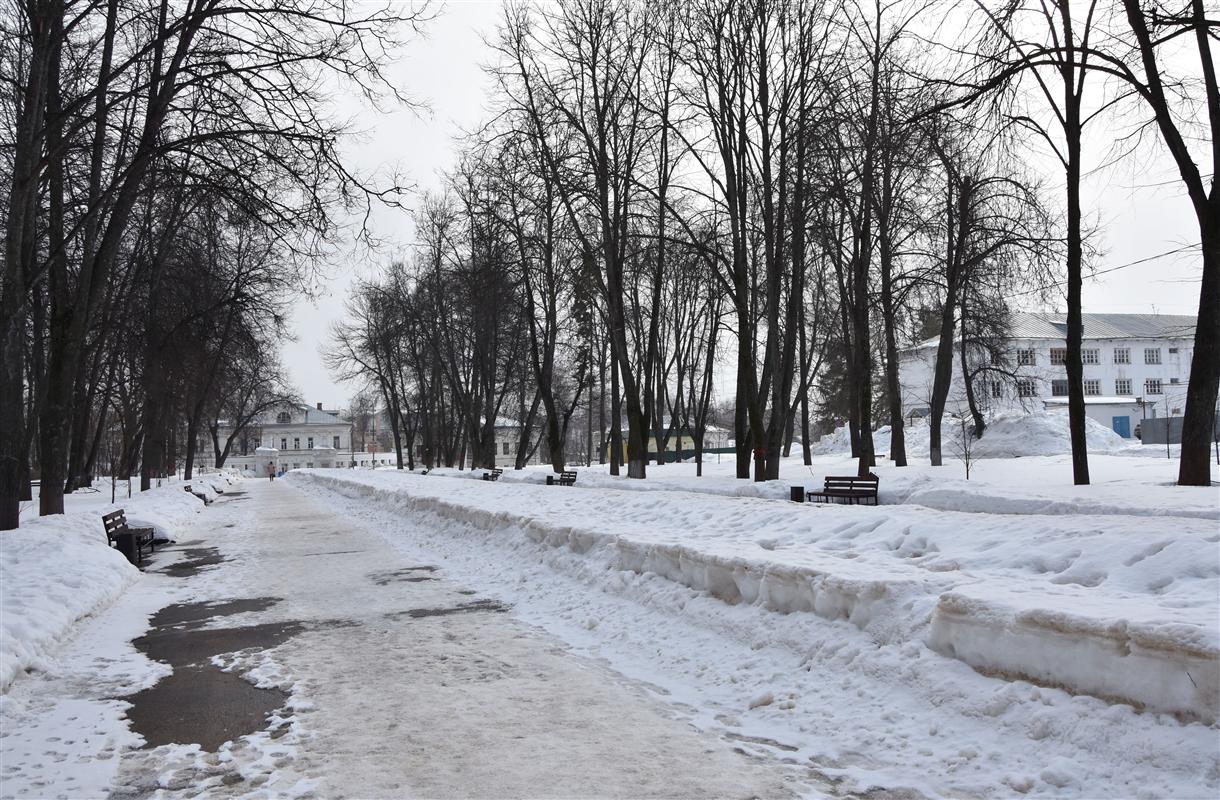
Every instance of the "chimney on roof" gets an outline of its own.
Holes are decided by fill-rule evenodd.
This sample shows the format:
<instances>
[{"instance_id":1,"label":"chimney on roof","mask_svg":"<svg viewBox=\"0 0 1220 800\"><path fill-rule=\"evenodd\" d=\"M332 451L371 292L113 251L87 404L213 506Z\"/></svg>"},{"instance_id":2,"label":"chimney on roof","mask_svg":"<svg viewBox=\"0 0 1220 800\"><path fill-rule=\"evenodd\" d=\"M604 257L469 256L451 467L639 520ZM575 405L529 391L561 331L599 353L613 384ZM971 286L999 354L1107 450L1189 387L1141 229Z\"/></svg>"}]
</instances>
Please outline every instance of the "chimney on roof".
<instances>
[{"instance_id":1,"label":"chimney on roof","mask_svg":"<svg viewBox=\"0 0 1220 800\"><path fill-rule=\"evenodd\" d=\"M317 410L321 411L323 406L322 402L317 402L316 406Z\"/></svg>"}]
</instances>

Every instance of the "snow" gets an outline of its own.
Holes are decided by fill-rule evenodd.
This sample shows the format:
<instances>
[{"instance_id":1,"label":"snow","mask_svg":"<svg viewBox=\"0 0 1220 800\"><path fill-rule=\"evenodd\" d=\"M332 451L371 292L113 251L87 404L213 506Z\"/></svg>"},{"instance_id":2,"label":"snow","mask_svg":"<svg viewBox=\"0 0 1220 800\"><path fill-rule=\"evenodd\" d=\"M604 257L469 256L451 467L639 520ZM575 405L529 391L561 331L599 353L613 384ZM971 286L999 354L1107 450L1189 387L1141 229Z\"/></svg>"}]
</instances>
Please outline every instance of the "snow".
<instances>
[{"instance_id":1,"label":"snow","mask_svg":"<svg viewBox=\"0 0 1220 800\"><path fill-rule=\"evenodd\" d=\"M72 494L65 500L70 513L24 519L20 528L0 535L0 665L0 692L7 692L14 681L24 673L44 668L55 649L73 634L80 620L111 604L140 577L140 572L108 544L101 515L123 507L130 525L155 527L157 537L173 539L188 531L203 503L174 484L109 503L109 492Z\"/></svg>"},{"instance_id":2,"label":"snow","mask_svg":"<svg viewBox=\"0 0 1220 800\"><path fill-rule=\"evenodd\" d=\"M1215 600L1220 590L1217 526L1211 521L1178 519L1172 531L1148 532L1142 520L1119 516L975 514L917 507L827 507L661 491L565 491L555 487L430 479L411 475L307 471L299 477L348 494L453 518L482 529L515 531L533 541L583 554L597 551L611 569L658 575L732 603L756 604L778 613L811 612L829 620L845 619L888 645L916 639L936 650L975 666L1109 696L1147 707L1216 721L1220 706L1220 627ZM1053 656L1063 635L1092 640L1087 661ZM1019 637L1011 637L1013 615L1024 623ZM1093 683L1086 677L1099 672L1109 677ZM1161 672L1176 676L1168 686Z\"/></svg>"},{"instance_id":3,"label":"snow","mask_svg":"<svg viewBox=\"0 0 1220 800\"><path fill-rule=\"evenodd\" d=\"M1071 447L1067 416L1062 412L1041 411L1033 413L1003 412L988 421L983 437L975 442L971 454L973 458L1010 458L1034 456L1051 456L1071 453ZM1111 453L1140 447L1139 443L1125 439L1092 418L1086 417L1086 438L1090 453ZM904 441L908 459L926 459L930 454L930 425L925 417L904 425ZM850 454L850 435L845 425L811 445L811 450L818 455ZM957 421L947 416L942 424L942 452L947 456L955 454L954 443L961 436ZM891 427L885 424L874 433L874 443L878 452L888 453L891 447Z\"/></svg>"},{"instance_id":4,"label":"snow","mask_svg":"<svg viewBox=\"0 0 1220 800\"><path fill-rule=\"evenodd\" d=\"M1216 794L1220 772L1216 735L1218 542L1212 489L1188 496L1195 510L1213 506L1211 517L1171 517L1172 503L1153 518L1115 514L989 514L934 510L914 504L829 508L673 488L688 479L664 468L665 481L622 481L604 489L596 470L584 469L575 488L537 486L528 470L490 482L388 472L298 471L289 481L383 532L407 552L428 556L588 654L654 686L675 705L691 709L696 723L751 742L776 742L784 756L809 763L855 792L881 787L933 795L992 795L1195 796ZM1117 486L1067 488L1077 495L1131 493L1132 475L1168 474L1155 459L1115 458ZM1053 459L1011 459L1033 473L1017 483L1034 504L1060 502L1035 491Z\"/></svg>"}]
</instances>

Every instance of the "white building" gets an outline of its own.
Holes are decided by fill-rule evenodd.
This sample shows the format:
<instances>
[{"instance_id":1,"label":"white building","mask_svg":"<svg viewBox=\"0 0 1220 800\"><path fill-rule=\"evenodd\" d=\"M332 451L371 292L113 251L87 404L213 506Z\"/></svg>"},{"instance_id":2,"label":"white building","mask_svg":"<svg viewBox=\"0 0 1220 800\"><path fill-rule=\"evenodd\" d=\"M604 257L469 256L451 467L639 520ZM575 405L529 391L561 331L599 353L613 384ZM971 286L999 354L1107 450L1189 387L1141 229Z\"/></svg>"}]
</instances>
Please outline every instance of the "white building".
<instances>
[{"instance_id":1,"label":"white building","mask_svg":"<svg viewBox=\"0 0 1220 800\"><path fill-rule=\"evenodd\" d=\"M1087 415L1123 436L1132 437L1142 417L1181 416L1185 405L1186 385L1189 377L1196 317L1179 315L1083 314L1083 365ZM1066 410L1066 315L1053 313L1013 313L1009 337L1001 349L1002 355L977 373L973 387L978 405L989 412L1012 410ZM934 337L901 352L899 368L904 414L909 420L929 414L938 337ZM967 407L959 351L955 345L952 379L946 410L953 414Z\"/></svg>"},{"instance_id":2,"label":"white building","mask_svg":"<svg viewBox=\"0 0 1220 800\"><path fill-rule=\"evenodd\" d=\"M245 453L235 452L228 457L224 466L247 470L259 475L265 474L268 462L274 461L278 471L283 472L298 468L320 468L347 467L355 463L365 466L371 465L373 455L352 452L352 423L341 417L339 411L324 410L319 402L314 408L304 404L286 404L268 412L251 422L246 429L255 435L248 437L258 442L257 450ZM200 466L213 467L210 441L206 448L200 447ZM222 423L219 433L222 440L231 433L231 428ZM389 458L389 454L382 454L376 459Z\"/></svg>"}]
</instances>

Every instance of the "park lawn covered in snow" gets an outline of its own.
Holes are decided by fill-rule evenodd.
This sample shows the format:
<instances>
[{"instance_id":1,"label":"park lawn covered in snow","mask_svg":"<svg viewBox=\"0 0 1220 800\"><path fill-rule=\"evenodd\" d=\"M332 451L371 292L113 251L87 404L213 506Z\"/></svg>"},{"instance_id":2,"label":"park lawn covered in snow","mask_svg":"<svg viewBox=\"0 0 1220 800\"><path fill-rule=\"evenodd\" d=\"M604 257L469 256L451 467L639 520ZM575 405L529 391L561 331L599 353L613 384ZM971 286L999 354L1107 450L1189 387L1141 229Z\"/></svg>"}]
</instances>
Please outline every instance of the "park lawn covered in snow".
<instances>
[{"instance_id":1,"label":"park lawn covered in snow","mask_svg":"<svg viewBox=\"0 0 1220 800\"><path fill-rule=\"evenodd\" d=\"M138 578L141 572L108 544L101 516L122 507L131 527L154 527L158 540L173 540L189 533L204 502L183 490L182 484L174 480L161 487L126 497L126 482L119 484L113 504L108 481L97 480L94 491L79 491L65 497L66 514L37 517L37 499L24 505L20 529L4 533L0 540L0 690L4 693L21 674L44 667L59 644L72 635L81 619L111 604ZM194 486L214 493L234 480L223 473L213 473L193 481Z\"/></svg>"}]
</instances>

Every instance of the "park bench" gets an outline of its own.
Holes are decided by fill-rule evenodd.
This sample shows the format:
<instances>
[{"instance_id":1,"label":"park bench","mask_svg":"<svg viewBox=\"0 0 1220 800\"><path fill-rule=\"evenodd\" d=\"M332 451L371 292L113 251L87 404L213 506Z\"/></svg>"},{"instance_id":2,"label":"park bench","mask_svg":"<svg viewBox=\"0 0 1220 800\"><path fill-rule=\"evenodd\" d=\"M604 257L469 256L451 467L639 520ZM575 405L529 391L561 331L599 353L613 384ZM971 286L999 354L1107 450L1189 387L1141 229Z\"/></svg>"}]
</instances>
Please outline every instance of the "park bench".
<instances>
[{"instance_id":1,"label":"park bench","mask_svg":"<svg viewBox=\"0 0 1220 800\"><path fill-rule=\"evenodd\" d=\"M499 468L493 468L490 472L484 473L482 479L488 481L497 481L503 473L503 470Z\"/></svg>"},{"instance_id":2,"label":"park bench","mask_svg":"<svg viewBox=\"0 0 1220 800\"><path fill-rule=\"evenodd\" d=\"M832 498L839 498L849 504L859 504L867 502L871 498L871 505L877 505L878 499L879 477L871 472L866 476L827 476L824 481L824 487L822 491L811 491L807 493L806 499L816 502L830 502Z\"/></svg>"},{"instance_id":3,"label":"park bench","mask_svg":"<svg viewBox=\"0 0 1220 800\"><path fill-rule=\"evenodd\" d=\"M202 500L206 505L211 503L205 492L199 491L194 491L191 484L184 485L184 490L189 493Z\"/></svg>"},{"instance_id":4,"label":"park bench","mask_svg":"<svg viewBox=\"0 0 1220 800\"><path fill-rule=\"evenodd\" d=\"M574 471L563 471L558 480L558 484L562 486L572 486L576 483L577 473Z\"/></svg>"},{"instance_id":5,"label":"park bench","mask_svg":"<svg viewBox=\"0 0 1220 800\"><path fill-rule=\"evenodd\" d=\"M117 547L134 564L139 565L142 560L142 551L146 546L150 553L154 551L154 528L148 527L133 528L128 525L124 510L120 509L102 516L102 518L109 546Z\"/></svg>"}]
</instances>

